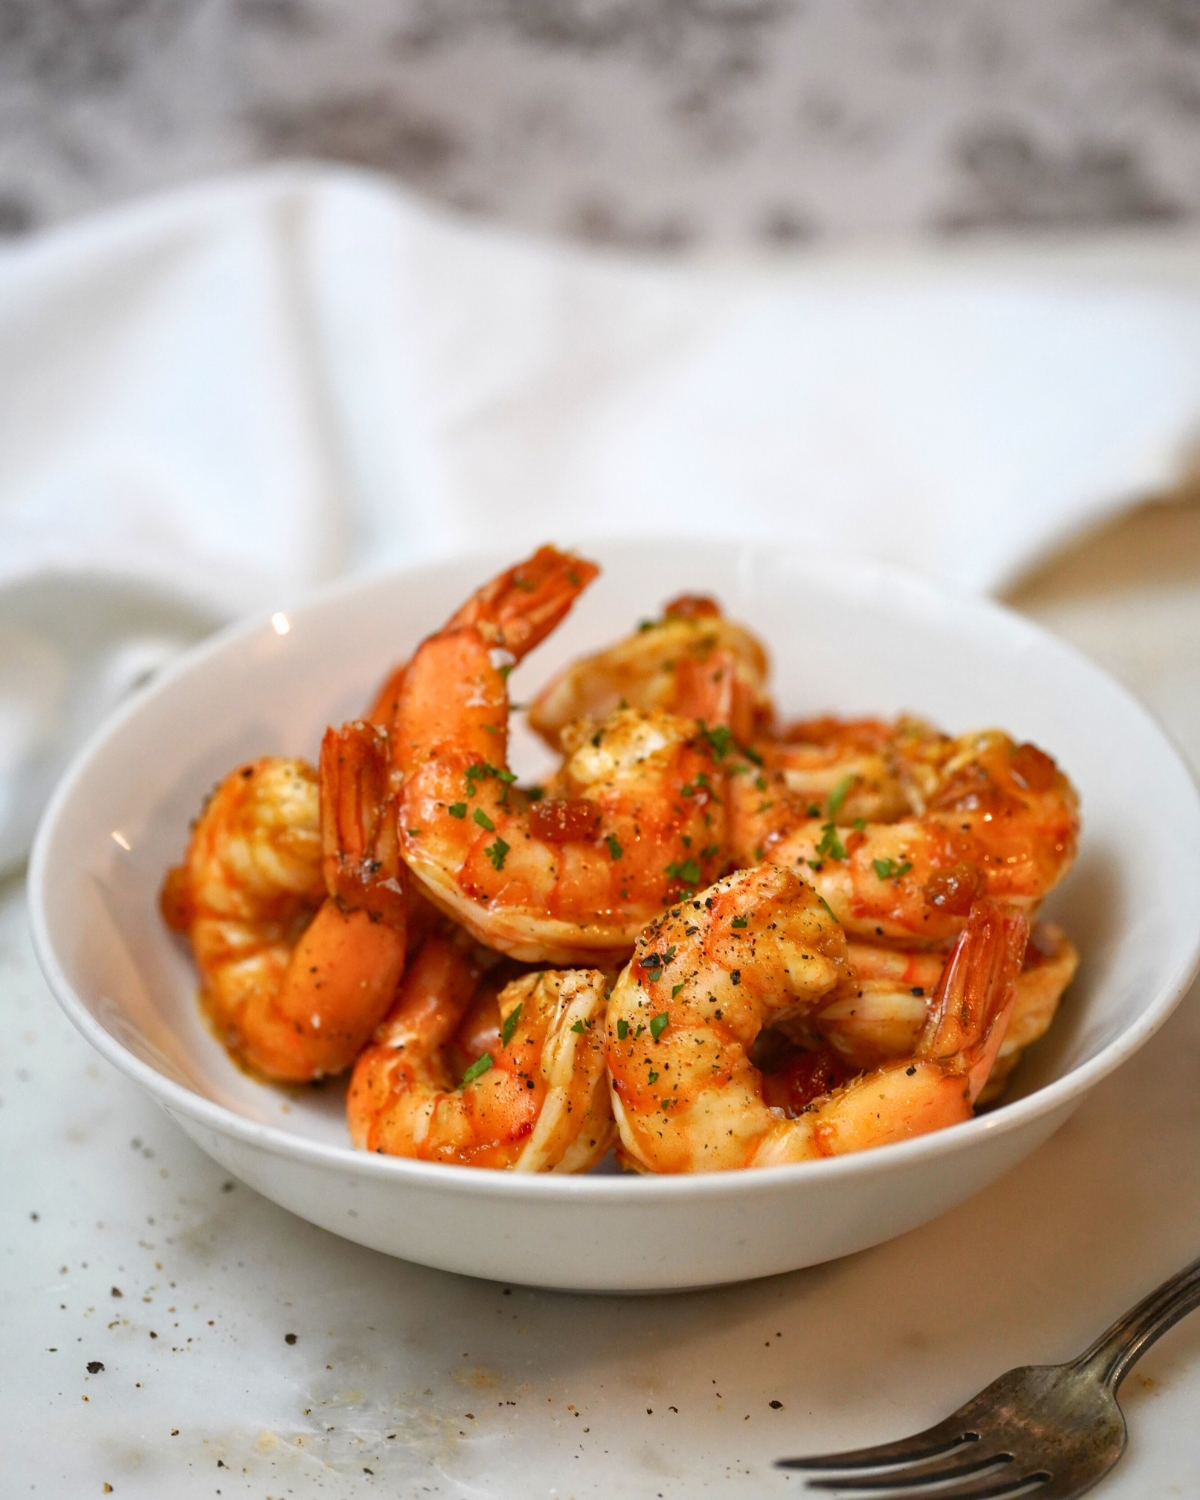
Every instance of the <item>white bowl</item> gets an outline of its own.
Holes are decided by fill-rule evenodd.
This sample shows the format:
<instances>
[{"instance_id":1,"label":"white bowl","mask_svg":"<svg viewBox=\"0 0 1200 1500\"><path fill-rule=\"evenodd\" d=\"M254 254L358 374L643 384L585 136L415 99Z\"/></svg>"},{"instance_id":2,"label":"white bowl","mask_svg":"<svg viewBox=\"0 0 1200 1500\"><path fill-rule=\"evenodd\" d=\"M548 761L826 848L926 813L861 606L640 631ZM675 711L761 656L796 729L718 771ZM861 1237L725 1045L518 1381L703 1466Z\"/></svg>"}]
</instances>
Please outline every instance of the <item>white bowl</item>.
<instances>
[{"instance_id":1,"label":"white bowl","mask_svg":"<svg viewBox=\"0 0 1200 1500\"><path fill-rule=\"evenodd\" d=\"M1009 612L876 565L777 547L665 542L598 546L604 573L560 629L512 678L517 701L572 655L615 638L679 591L710 591L771 646L777 702L787 714L919 712L953 731L998 724L1053 751L1082 793L1084 834L1078 866L1047 906L1082 949L1082 969L1051 1032L1024 1060L1007 1104L957 1128L862 1154L789 1167L681 1178L528 1176L454 1168L360 1153L348 1145L339 1083L285 1092L240 1073L200 1020L191 960L157 915L156 894L166 867L179 858L203 794L237 761L265 753L316 755L322 728L360 713L387 669L509 557L454 562L337 589L272 622L236 628L193 652L106 724L64 777L41 824L28 876L32 925L41 966L65 1013L102 1054L144 1086L206 1152L267 1197L331 1231L390 1254L463 1273L543 1286L621 1292L692 1287L771 1275L863 1249L926 1221L986 1185L1046 1140L1094 1085L1146 1041L1185 991L1200 951L1200 802L1188 772L1149 715L1115 683L1071 649ZM532 770L532 738L516 736L514 760Z\"/></svg>"}]
</instances>

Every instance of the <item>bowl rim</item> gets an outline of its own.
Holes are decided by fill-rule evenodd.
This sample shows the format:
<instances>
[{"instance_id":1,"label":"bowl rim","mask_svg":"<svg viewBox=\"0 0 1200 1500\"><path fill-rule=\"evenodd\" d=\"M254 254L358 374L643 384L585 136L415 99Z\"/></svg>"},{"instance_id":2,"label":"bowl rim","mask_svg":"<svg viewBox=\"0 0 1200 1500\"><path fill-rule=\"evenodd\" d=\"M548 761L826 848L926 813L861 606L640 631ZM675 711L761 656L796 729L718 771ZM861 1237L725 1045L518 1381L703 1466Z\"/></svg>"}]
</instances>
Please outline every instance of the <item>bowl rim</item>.
<instances>
[{"instance_id":1,"label":"bowl rim","mask_svg":"<svg viewBox=\"0 0 1200 1500\"><path fill-rule=\"evenodd\" d=\"M243 1144L311 1166L441 1191L513 1200L647 1204L651 1201L751 1195L791 1184L857 1178L970 1150L974 1143L1010 1134L1047 1116L1070 1109L1149 1040L1181 1001L1200 967L1200 904L1191 941L1149 1004L1097 1054L1033 1093L952 1127L852 1154L751 1170L673 1175L526 1174L502 1171L465 1171L460 1167L384 1155L305 1137L237 1113L160 1073L107 1031L87 1008L60 964L50 935L47 880L51 847L59 822L95 759L145 704L212 657L268 628L277 614L302 615L379 586L463 566L504 567L512 561L507 552L490 548L352 575L309 590L294 602L261 609L220 629L183 653L110 715L85 742L60 779L40 819L29 862L26 889L31 933L36 957L60 1009L97 1051L168 1110ZM804 548L804 563L878 579L928 604L940 602L984 616L988 623L1029 644L1051 649L1122 701L1123 710L1142 722L1175 760L1191 793L1192 822L1200 828L1200 784L1171 737L1147 707L1109 673L1073 645L997 601L894 565L853 554ZM678 538L595 536L582 544L601 548L678 546ZM702 538L689 543L699 550L733 546L740 554L779 552L763 540Z\"/></svg>"}]
</instances>

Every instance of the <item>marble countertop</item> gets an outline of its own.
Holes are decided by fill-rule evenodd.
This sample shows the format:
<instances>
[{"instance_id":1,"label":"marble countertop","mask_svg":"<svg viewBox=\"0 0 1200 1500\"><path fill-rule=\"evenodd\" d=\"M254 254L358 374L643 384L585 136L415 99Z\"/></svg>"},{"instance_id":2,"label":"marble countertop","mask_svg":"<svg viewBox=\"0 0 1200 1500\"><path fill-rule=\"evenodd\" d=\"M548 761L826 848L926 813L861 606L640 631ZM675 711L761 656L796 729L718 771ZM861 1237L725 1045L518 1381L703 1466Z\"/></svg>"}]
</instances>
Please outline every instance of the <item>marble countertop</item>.
<instances>
[{"instance_id":1,"label":"marble countertop","mask_svg":"<svg viewBox=\"0 0 1200 1500\"><path fill-rule=\"evenodd\" d=\"M839 1262L745 1286L655 1298L590 1298L473 1281L387 1259L302 1223L224 1175L128 1080L95 1056L57 1011L32 958L18 880L0 898L0 1232L6 1494L49 1496L190 1497L541 1496L681 1500L706 1493L757 1500L800 1492L800 1478L771 1469L773 1457L900 1436L945 1414L1006 1366L1070 1357L1123 1308L1200 1251L1200 985L1138 1057L1097 1089L1064 1128L1020 1167L961 1208L891 1243ZM1013 603L1075 640L1139 691L1200 768L1200 504L1145 509L1049 565L1014 596ZM1122 1394L1131 1432L1129 1453L1102 1492L1107 1498L1200 1494L1194 1414L1200 1394L1200 1318L1170 1332L1135 1369Z\"/></svg>"},{"instance_id":2,"label":"marble countertop","mask_svg":"<svg viewBox=\"0 0 1200 1500\"><path fill-rule=\"evenodd\" d=\"M904 0L430 0L139 0L83 5L57 0L8 0L0 16L0 232L18 232L164 185L281 156L352 161L393 175L436 199L521 228L662 250L741 247L898 234L1126 227L1184 220L1200 215L1200 14L1192 0Z\"/></svg>"}]
</instances>

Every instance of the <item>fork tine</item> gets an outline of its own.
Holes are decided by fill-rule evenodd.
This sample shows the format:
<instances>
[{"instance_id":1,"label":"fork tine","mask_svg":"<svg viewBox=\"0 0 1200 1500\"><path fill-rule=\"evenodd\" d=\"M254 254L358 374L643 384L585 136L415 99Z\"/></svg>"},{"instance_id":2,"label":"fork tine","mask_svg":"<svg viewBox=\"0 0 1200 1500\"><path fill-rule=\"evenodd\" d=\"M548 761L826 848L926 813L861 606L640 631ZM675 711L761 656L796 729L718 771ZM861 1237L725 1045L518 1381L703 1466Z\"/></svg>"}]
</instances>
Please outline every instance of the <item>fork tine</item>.
<instances>
[{"instance_id":1,"label":"fork tine","mask_svg":"<svg viewBox=\"0 0 1200 1500\"><path fill-rule=\"evenodd\" d=\"M1005 1449L990 1446L986 1452L978 1452L981 1444L955 1448L929 1461L916 1462L874 1473L813 1478L808 1481L809 1488L829 1491L902 1490L935 1483L966 1478L1012 1464L1013 1455Z\"/></svg>"},{"instance_id":2,"label":"fork tine","mask_svg":"<svg viewBox=\"0 0 1200 1500\"><path fill-rule=\"evenodd\" d=\"M962 1483L937 1482L903 1490L903 1500L996 1500L1000 1497L1021 1494L1032 1500L1051 1476L1042 1469L1029 1473L1012 1474L1002 1471L980 1476L965 1476ZM865 1496L881 1494L879 1484L866 1477L859 1482L858 1492ZM808 1481L807 1488L829 1488L834 1481L817 1479Z\"/></svg>"},{"instance_id":3,"label":"fork tine","mask_svg":"<svg viewBox=\"0 0 1200 1500\"><path fill-rule=\"evenodd\" d=\"M967 1444L979 1441L980 1434L960 1411L941 1422L901 1440L850 1451L776 1460L776 1467L803 1470L852 1470L883 1467L935 1458Z\"/></svg>"}]
</instances>

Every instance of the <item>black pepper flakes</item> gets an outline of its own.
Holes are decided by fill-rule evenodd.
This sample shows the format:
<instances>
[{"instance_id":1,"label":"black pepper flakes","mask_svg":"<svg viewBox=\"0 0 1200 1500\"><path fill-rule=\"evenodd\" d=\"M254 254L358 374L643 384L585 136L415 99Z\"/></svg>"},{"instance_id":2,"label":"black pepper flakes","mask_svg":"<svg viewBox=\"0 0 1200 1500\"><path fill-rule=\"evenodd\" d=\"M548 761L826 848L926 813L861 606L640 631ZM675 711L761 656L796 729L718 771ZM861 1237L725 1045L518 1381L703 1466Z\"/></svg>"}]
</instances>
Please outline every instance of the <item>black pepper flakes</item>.
<instances>
[{"instance_id":1,"label":"black pepper flakes","mask_svg":"<svg viewBox=\"0 0 1200 1500\"><path fill-rule=\"evenodd\" d=\"M86 1369L89 1374L94 1374L102 1372L105 1370L104 1364L98 1360L87 1361Z\"/></svg>"},{"instance_id":2,"label":"black pepper flakes","mask_svg":"<svg viewBox=\"0 0 1200 1500\"><path fill-rule=\"evenodd\" d=\"M289 1332L285 1336L285 1342L289 1345L295 1345L297 1341L297 1334Z\"/></svg>"}]
</instances>

